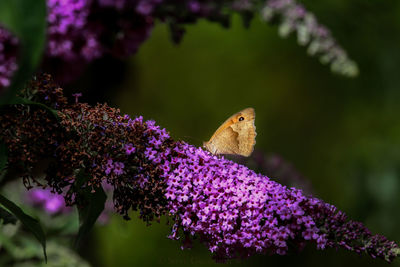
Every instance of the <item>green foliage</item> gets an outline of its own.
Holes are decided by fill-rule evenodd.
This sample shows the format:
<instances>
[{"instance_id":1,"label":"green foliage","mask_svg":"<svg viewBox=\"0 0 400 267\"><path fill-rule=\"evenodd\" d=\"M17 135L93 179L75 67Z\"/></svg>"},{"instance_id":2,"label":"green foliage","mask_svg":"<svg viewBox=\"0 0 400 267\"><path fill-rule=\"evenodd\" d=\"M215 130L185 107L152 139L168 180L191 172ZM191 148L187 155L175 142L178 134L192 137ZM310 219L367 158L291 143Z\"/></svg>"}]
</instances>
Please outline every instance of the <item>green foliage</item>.
<instances>
[{"instance_id":1,"label":"green foliage","mask_svg":"<svg viewBox=\"0 0 400 267\"><path fill-rule=\"evenodd\" d=\"M20 43L18 62L18 69L13 78L11 85L6 93L0 100L0 104L9 102L23 86L24 84L31 76L40 62L45 44L46 22L46 0L2 0L0 3L0 24L4 25L9 30L18 37Z\"/></svg>"},{"instance_id":2,"label":"green foliage","mask_svg":"<svg viewBox=\"0 0 400 267\"><path fill-rule=\"evenodd\" d=\"M15 224L17 222L17 218L12 214L5 209L1 207L0 208L0 221L1 219L4 224Z\"/></svg>"},{"instance_id":3,"label":"green foliage","mask_svg":"<svg viewBox=\"0 0 400 267\"><path fill-rule=\"evenodd\" d=\"M7 105L13 105L20 104L37 106L42 108L46 110L52 114L58 121L59 117L57 111L51 108L44 104L37 102L35 102L25 98L16 96L8 102ZM1 104L0 102L0 107L6 104ZM1 154L1 149L0 152ZM1 168L1 164L0 166Z\"/></svg>"},{"instance_id":4,"label":"green foliage","mask_svg":"<svg viewBox=\"0 0 400 267\"><path fill-rule=\"evenodd\" d=\"M29 236L23 234L19 225L5 225L0 228L0 245L2 252L0 259L0 266L29 267L87 267L91 266L74 251L68 248L60 238L61 236L57 234L57 238L49 241L47 247L48 263L43 262L40 258L42 253L41 248L37 246L37 242Z\"/></svg>"},{"instance_id":5,"label":"green foliage","mask_svg":"<svg viewBox=\"0 0 400 267\"><path fill-rule=\"evenodd\" d=\"M44 232L38 220L35 219L28 215L19 207L11 201L4 197L5 196L0 195L0 204L2 205L18 218L27 229L33 233L36 238L41 244L43 248L44 258L45 256L45 261L47 261L46 248L46 241Z\"/></svg>"}]
</instances>

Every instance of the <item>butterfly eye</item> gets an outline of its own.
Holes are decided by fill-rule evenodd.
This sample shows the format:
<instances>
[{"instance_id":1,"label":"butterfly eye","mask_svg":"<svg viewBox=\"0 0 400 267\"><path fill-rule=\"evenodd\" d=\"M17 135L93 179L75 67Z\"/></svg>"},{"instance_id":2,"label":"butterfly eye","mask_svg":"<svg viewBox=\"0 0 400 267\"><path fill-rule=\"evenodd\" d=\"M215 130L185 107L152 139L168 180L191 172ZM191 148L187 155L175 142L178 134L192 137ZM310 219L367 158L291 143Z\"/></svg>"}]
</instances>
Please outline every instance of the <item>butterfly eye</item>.
<instances>
[{"instance_id":1,"label":"butterfly eye","mask_svg":"<svg viewBox=\"0 0 400 267\"><path fill-rule=\"evenodd\" d=\"M239 121L243 121L244 119L244 117L240 117L239 120Z\"/></svg>"}]
</instances>

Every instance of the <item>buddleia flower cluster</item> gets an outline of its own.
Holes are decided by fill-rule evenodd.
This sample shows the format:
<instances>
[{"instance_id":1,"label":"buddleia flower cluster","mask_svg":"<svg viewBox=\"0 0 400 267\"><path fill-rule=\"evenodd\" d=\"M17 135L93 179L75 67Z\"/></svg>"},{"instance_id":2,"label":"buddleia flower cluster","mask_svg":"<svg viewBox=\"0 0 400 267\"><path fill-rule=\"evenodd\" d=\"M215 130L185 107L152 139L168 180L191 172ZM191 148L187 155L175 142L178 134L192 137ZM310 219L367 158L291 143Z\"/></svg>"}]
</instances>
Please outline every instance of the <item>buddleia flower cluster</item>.
<instances>
[{"instance_id":1,"label":"buddleia flower cluster","mask_svg":"<svg viewBox=\"0 0 400 267\"><path fill-rule=\"evenodd\" d=\"M17 38L8 31L1 27L0 28L0 97L2 93L2 89L10 85L10 78L17 68L16 58L17 54L17 50L18 42Z\"/></svg>"},{"instance_id":2,"label":"buddleia flower cluster","mask_svg":"<svg viewBox=\"0 0 400 267\"><path fill-rule=\"evenodd\" d=\"M49 75L43 75L36 78L23 94L27 97L53 108L59 116L38 106L14 105L1 109L0 124L0 137L7 147L9 156L7 166L8 170L17 170L28 188L46 187L63 196L67 205L85 205L82 192L96 193L107 183L113 192L114 210L128 220L130 210L138 211L141 218L148 223L167 214L172 222L170 238L183 240L183 247L187 247L195 237L201 240L217 260L245 257L260 253L287 254L290 246L299 249L309 242L314 243L319 250L331 247L345 249L359 253L365 253L391 262L400 252L397 244L380 235L373 235L362 223L351 220L334 206L314 197L305 195L301 190L284 186L264 175L258 174L244 166L181 141L174 141L168 132L151 120L145 120L140 116L133 119L116 109L103 104L92 106L74 101L68 102L59 87L53 83ZM38 180L34 170L39 163L47 162L42 169L44 179Z\"/></svg>"},{"instance_id":3,"label":"buddleia flower cluster","mask_svg":"<svg viewBox=\"0 0 400 267\"><path fill-rule=\"evenodd\" d=\"M355 75L357 68L354 62L348 59L343 49L338 46L326 28L316 22L314 16L292 0L269 0L265 1L245 0L202 1L194 0L177 1L172 0L46 0L47 8L47 42L45 52L45 66L61 68L60 78L71 79L79 74L88 63L105 55L120 57L135 54L140 46L149 36L156 20L169 25L173 41L179 42L185 32L184 25L194 23L201 18L221 24L225 27L229 27L231 14L235 12L241 14L246 24L260 11L260 6L265 6L262 12L262 17L269 22L276 14L281 18L283 25L281 32L297 31L302 44L310 43L309 50L311 54L322 54L323 61L331 64L333 70L339 73L347 75ZM17 41L5 29L0 27L0 88L8 86L12 75L16 68L16 57Z\"/></svg>"},{"instance_id":4,"label":"buddleia flower cluster","mask_svg":"<svg viewBox=\"0 0 400 267\"><path fill-rule=\"evenodd\" d=\"M299 45L308 46L308 54L319 56L321 62L330 65L333 72L339 73L346 76L356 76L358 73L358 68L355 62L349 59L346 52L337 43L328 29L323 25L319 24L314 14L306 10L304 6L293 0L269 0L266 3L261 13L262 18L266 21L271 22L276 19L280 20L279 32L281 36L285 37L294 32L297 34L297 38Z\"/></svg>"},{"instance_id":5,"label":"buddleia flower cluster","mask_svg":"<svg viewBox=\"0 0 400 267\"><path fill-rule=\"evenodd\" d=\"M275 154L265 153L259 149L255 149L252 154L248 157L243 157L230 155L229 158L232 158L234 161L247 166L252 169L256 172L260 172L267 175L267 176L280 183L289 187L295 187L302 190L306 194L312 194L313 192L312 186L309 180L305 177L297 170L293 164L285 160L282 156Z\"/></svg>"}]
</instances>

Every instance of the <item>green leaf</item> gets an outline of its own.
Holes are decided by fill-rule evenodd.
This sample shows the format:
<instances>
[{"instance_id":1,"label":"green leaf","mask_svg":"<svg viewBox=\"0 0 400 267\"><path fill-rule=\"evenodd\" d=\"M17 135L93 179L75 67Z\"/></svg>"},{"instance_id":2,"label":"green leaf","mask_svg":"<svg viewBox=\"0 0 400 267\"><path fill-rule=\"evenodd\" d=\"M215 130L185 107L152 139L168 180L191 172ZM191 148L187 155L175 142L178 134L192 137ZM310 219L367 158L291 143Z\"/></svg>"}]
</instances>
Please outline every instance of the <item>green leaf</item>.
<instances>
[{"instance_id":1,"label":"green leaf","mask_svg":"<svg viewBox=\"0 0 400 267\"><path fill-rule=\"evenodd\" d=\"M5 209L4 210L1 206L0 208L0 219L2 219L3 223L6 224L15 224L17 220L17 218L12 214Z\"/></svg>"},{"instance_id":2,"label":"green leaf","mask_svg":"<svg viewBox=\"0 0 400 267\"><path fill-rule=\"evenodd\" d=\"M51 108L44 104L39 102L35 102L25 98L16 96L7 103L0 103L0 107L8 105L18 105L16 104L32 105L37 106L45 109L51 113L57 120L59 120L59 116L58 115L57 110Z\"/></svg>"},{"instance_id":3,"label":"green leaf","mask_svg":"<svg viewBox=\"0 0 400 267\"><path fill-rule=\"evenodd\" d=\"M10 86L0 100L0 103L7 103L15 96L18 91L22 89L26 81L30 79L36 68L40 62L44 49L46 33L46 0L0 0L0 24L4 25L6 28L18 37L19 41L19 46L18 69L14 75Z\"/></svg>"},{"instance_id":4,"label":"green leaf","mask_svg":"<svg viewBox=\"0 0 400 267\"><path fill-rule=\"evenodd\" d=\"M45 235L43 230L38 220L37 220L23 212L23 210L11 201L6 198L2 195L0 195L0 204L4 206L7 209L21 221L23 225L33 233L36 238L41 244L43 248L44 258L45 256L45 260L47 263L46 244Z\"/></svg>"},{"instance_id":5,"label":"green leaf","mask_svg":"<svg viewBox=\"0 0 400 267\"><path fill-rule=\"evenodd\" d=\"M12 104L21 104L38 106L43 108L50 112L58 121L59 117L57 112L58 111L51 108L46 105L39 102L35 102L25 98L20 97L16 97L9 103Z\"/></svg>"},{"instance_id":6,"label":"green leaf","mask_svg":"<svg viewBox=\"0 0 400 267\"><path fill-rule=\"evenodd\" d=\"M78 207L80 226L79 230L78 235L75 242L75 246L77 249L80 245L83 239L90 231L100 215L104 209L107 197L101 185L95 192L91 192L89 188L84 188L82 193L84 194L85 200L88 203L82 207ZM82 184L82 179L81 181L83 175L78 175L77 185Z\"/></svg>"}]
</instances>

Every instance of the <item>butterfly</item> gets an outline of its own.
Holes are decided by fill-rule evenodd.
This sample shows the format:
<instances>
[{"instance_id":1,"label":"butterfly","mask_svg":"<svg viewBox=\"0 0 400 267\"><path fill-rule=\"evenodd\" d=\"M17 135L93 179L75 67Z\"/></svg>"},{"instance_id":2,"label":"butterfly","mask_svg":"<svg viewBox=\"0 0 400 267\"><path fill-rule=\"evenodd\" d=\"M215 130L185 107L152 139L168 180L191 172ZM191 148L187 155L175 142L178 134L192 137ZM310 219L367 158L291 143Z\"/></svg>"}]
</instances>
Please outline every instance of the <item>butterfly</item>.
<instances>
[{"instance_id":1,"label":"butterfly","mask_svg":"<svg viewBox=\"0 0 400 267\"><path fill-rule=\"evenodd\" d=\"M213 154L229 154L246 156L250 156L254 149L256 133L256 128L254 123L255 119L255 112L253 108L247 108L229 117L218 129L217 129L208 142L204 142L203 145L207 150Z\"/></svg>"}]
</instances>

